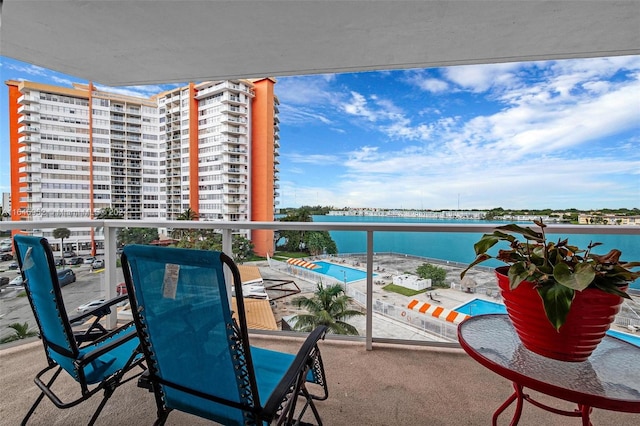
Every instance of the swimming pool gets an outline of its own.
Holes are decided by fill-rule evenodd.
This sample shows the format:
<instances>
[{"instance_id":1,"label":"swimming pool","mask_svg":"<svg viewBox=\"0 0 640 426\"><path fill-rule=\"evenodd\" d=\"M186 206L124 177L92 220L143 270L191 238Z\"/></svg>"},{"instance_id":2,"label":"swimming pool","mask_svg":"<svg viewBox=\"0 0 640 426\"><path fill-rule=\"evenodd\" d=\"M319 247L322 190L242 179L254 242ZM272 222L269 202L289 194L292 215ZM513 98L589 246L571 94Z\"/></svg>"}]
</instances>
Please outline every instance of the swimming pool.
<instances>
[{"instance_id":1,"label":"swimming pool","mask_svg":"<svg viewBox=\"0 0 640 426\"><path fill-rule=\"evenodd\" d=\"M640 347L640 336L634 335L627 333L620 332L616 330L608 330L607 334L625 341L635 345L636 346Z\"/></svg>"},{"instance_id":2,"label":"swimming pool","mask_svg":"<svg viewBox=\"0 0 640 426\"><path fill-rule=\"evenodd\" d=\"M480 299L474 299L454 309L455 311L469 315L494 314L505 314L507 313L505 305L498 303L493 302Z\"/></svg>"},{"instance_id":3,"label":"swimming pool","mask_svg":"<svg viewBox=\"0 0 640 426\"><path fill-rule=\"evenodd\" d=\"M366 278L366 272L345 266L323 261L312 262L320 267L312 270L314 272L330 276L344 282L350 283L351 282L361 280Z\"/></svg>"},{"instance_id":4,"label":"swimming pool","mask_svg":"<svg viewBox=\"0 0 640 426\"><path fill-rule=\"evenodd\" d=\"M476 298L454 309L455 311L469 315L494 314L502 314L507 313L506 308L503 304L497 303ZM625 341L640 347L640 336L638 336L613 330L609 330L607 334Z\"/></svg>"}]
</instances>

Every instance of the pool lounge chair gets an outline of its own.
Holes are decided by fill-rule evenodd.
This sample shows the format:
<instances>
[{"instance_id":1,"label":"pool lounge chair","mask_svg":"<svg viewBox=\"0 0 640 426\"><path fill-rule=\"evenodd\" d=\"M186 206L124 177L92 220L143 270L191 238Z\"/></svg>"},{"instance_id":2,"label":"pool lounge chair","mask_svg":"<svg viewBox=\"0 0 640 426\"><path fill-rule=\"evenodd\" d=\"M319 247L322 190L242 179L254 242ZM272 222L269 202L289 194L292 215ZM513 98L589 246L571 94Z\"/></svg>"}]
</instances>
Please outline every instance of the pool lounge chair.
<instances>
[{"instance_id":1,"label":"pool lounge chair","mask_svg":"<svg viewBox=\"0 0 640 426\"><path fill-rule=\"evenodd\" d=\"M326 334L326 326L317 327L306 339L297 354L288 354L250 346L246 322L240 275L234 262L222 252L135 245L127 245L121 257L124 275L135 323L140 331L145 354L149 360L147 372L139 384L154 392L157 406L157 424L164 424L171 410L179 410L226 425L279 424L297 424L309 407L318 425L323 424L313 401L327 399L328 391L322 361L317 343ZM225 276L231 276L234 285L238 312L232 314ZM297 403L300 398L303 403L301 409Z\"/></svg>"},{"instance_id":2,"label":"pool lounge chair","mask_svg":"<svg viewBox=\"0 0 640 426\"><path fill-rule=\"evenodd\" d=\"M46 239L32 236L16 235L13 241L24 280L24 286L39 329L39 335L43 343L47 359L47 367L37 374L34 381L40 390L40 394L24 418L22 424L26 424L45 395L59 408L63 409L75 406L103 390L103 398L88 423L93 424L117 387L139 376L144 371L143 358L135 327L132 322L112 331L107 330L95 320L86 332L74 333L72 329L72 322L77 322L93 316L100 317L110 312L110 307L126 298L115 298L85 313L69 319L66 312L59 283L52 251ZM79 385L79 396L64 403L53 389L57 379L63 371L71 376ZM59 386L59 393L67 391L70 386L66 383ZM53 423L52 421L39 419L39 423ZM139 372L130 372L137 366L141 367Z\"/></svg>"}]
</instances>

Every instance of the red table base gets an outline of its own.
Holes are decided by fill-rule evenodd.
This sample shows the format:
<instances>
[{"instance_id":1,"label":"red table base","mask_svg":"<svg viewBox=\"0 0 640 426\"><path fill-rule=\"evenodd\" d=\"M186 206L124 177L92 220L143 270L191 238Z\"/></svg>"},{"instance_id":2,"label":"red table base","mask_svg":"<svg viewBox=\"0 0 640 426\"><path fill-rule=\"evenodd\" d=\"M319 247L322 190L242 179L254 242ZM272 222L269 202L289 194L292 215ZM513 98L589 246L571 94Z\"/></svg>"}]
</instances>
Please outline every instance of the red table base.
<instances>
[{"instance_id":1,"label":"red table base","mask_svg":"<svg viewBox=\"0 0 640 426\"><path fill-rule=\"evenodd\" d=\"M578 408L573 411L560 410L537 401L527 394L523 392L523 386L513 382L514 392L495 412L492 419L492 425L497 426L497 420L500 414L516 400L516 409L509 425L514 426L518 424L522 411L525 400L538 407L547 411L564 416L575 417L581 417L583 426L592 426L590 419L592 408L588 406L578 404Z\"/></svg>"}]
</instances>

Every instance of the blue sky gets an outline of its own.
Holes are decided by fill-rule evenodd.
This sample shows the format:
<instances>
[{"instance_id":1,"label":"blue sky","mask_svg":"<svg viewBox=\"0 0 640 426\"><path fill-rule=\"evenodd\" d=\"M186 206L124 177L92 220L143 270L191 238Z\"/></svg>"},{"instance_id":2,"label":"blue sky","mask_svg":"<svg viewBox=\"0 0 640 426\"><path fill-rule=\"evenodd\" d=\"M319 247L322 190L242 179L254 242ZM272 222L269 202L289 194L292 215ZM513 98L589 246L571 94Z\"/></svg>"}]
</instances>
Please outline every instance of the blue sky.
<instances>
[{"instance_id":1,"label":"blue sky","mask_svg":"<svg viewBox=\"0 0 640 426\"><path fill-rule=\"evenodd\" d=\"M280 206L323 205L358 207L446 209L526 208L585 209L640 207L640 56L519 63L291 77L277 77L276 92L280 100ZM2 80L23 79L63 85L85 81L0 56ZM7 101L7 89L4 85L0 101L0 191L9 191ZM176 85L109 88L116 91L147 96Z\"/></svg>"}]
</instances>

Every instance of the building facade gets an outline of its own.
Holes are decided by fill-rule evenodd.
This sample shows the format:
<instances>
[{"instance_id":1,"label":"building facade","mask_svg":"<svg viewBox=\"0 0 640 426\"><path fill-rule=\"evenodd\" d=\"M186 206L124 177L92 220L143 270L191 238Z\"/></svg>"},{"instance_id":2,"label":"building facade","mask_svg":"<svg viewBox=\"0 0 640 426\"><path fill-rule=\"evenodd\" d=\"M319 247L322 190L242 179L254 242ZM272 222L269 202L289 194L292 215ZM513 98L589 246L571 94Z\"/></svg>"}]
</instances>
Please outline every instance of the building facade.
<instances>
[{"instance_id":1,"label":"building facade","mask_svg":"<svg viewBox=\"0 0 640 426\"><path fill-rule=\"evenodd\" d=\"M10 135L12 220L43 220L57 218L93 218L101 209L112 208L123 214L124 219L140 220L177 219L187 208L196 213L201 221L273 221L277 193L277 163L279 144L277 98L274 93L275 79L257 79L194 83L146 98L130 96L99 90L91 84L63 87L25 81L8 81ZM65 249L100 251L104 239L95 229L73 228L71 237L65 241ZM254 232L244 235L252 240L257 254L273 254L273 231ZM53 229L39 229L36 234L51 238Z\"/></svg>"}]
</instances>

